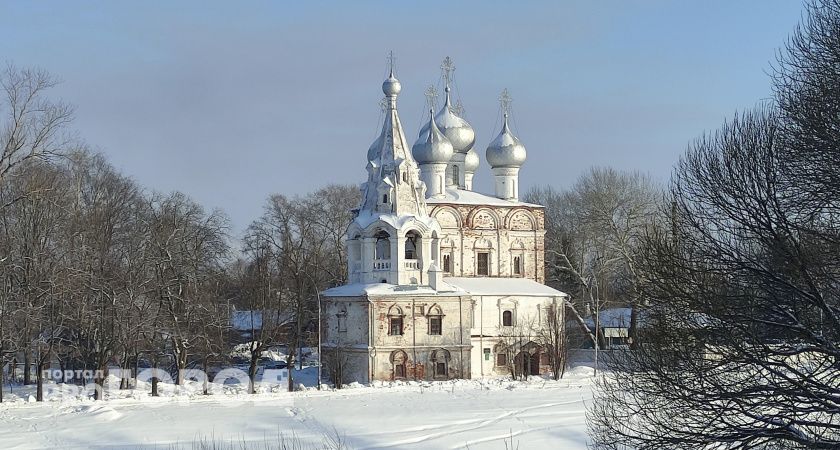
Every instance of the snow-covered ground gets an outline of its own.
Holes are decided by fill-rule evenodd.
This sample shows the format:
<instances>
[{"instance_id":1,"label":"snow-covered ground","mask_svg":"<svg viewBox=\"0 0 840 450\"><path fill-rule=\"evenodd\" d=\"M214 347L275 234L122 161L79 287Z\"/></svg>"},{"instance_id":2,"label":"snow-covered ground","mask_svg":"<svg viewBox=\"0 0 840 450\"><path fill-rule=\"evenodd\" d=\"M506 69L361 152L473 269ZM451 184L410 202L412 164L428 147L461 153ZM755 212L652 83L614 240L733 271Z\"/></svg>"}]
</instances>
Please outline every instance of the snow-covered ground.
<instances>
[{"instance_id":1,"label":"snow-covered ground","mask_svg":"<svg viewBox=\"0 0 840 450\"><path fill-rule=\"evenodd\" d=\"M11 402L0 404L0 448L87 448L99 446L113 448L196 448L198 442L229 443L235 448L246 446L273 449L282 438L299 440L308 448L325 448L324 435L339 436L347 448L459 448L586 449L585 405L591 397L592 370L584 366L569 370L564 379L557 382L534 377L526 383L503 380L455 380L444 382L377 383L372 386L351 386L345 389L320 391L308 389L292 393L274 391L249 396L232 387L226 394L211 395L185 394L152 398L143 391L119 391L106 400L98 402L80 396L52 394L53 401L42 403L29 402L27 392L18 388ZM297 378L311 383L313 368L306 368Z\"/></svg>"}]
</instances>

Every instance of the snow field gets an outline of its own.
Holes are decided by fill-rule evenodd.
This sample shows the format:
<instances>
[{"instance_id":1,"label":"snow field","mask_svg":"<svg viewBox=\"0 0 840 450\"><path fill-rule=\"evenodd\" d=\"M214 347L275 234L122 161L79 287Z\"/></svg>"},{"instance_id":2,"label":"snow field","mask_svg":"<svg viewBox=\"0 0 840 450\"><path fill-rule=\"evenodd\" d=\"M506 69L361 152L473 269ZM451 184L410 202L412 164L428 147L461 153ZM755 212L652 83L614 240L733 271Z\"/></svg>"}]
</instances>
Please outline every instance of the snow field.
<instances>
[{"instance_id":1,"label":"snow field","mask_svg":"<svg viewBox=\"0 0 840 450\"><path fill-rule=\"evenodd\" d=\"M340 390L315 391L311 367L294 375L308 386L292 393L274 389L250 396L237 386L230 386L222 395L204 396L198 392L187 394L162 385L172 396L149 398L147 390L120 391L100 403L78 395L54 396L51 402L40 403L28 402L26 389L19 388L10 402L0 405L0 448L193 448L201 441L228 444L236 448L247 446L263 448L279 442L280 436L296 439L310 448L324 448L325 435L337 435L350 449L394 448L441 449L482 448L559 449L586 449L585 405L592 396L592 370L585 366L568 370L564 379L556 381L533 377L527 381L497 380L453 380L442 382L376 382L370 386L352 385Z\"/></svg>"}]
</instances>

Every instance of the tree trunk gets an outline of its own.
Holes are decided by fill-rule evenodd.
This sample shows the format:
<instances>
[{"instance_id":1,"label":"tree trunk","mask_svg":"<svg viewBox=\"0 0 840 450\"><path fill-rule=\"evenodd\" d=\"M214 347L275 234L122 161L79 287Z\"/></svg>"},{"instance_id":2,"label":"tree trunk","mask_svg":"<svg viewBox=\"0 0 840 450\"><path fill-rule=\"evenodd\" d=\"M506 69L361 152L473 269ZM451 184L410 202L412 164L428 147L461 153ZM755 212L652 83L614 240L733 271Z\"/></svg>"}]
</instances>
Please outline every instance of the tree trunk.
<instances>
[{"instance_id":1,"label":"tree trunk","mask_svg":"<svg viewBox=\"0 0 840 450\"><path fill-rule=\"evenodd\" d=\"M36 381L37 385L36 390L36 401L43 402L43 362L40 358L37 362Z\"/></svg>"},{"instance_id":2,"label":"tree trunk","mask_svg":"<svg viewBox=\"0 0 840 450\"><path fill-rule=\"evenodd\" d=\"M248 392L251 394L255 394L255 381L257 366L258 359L261 352L252 352L252 355L250 359L249 368L248 375L249 373L249 381Z\"/></svg>"},{"instance_id":3,"label":"tree trunk","mask_svg":"<svg viewBox=\"0 0 840 450\"><path fill-rule=\"evenodd\" d=\"M30 354L27 349L24 353L24 385L32 385L30 366L31 361L30 360Z\"/></svg>"},{"instance_id":4,"label":"tree trunk","mask_svg":"<svg viewBox=\"0 0 840 450\"><path fill-rule=\"evenodd\" d=\"M107 378L106 369L107 363L99 363L95 369L94 374L94 400L104 400L104 391L106 379Z\"/></svg>"},{"instance_id":5,"label":"tree trunk","mask_svg":"<svg viewBox=\"0 0 840 450\"><path fill-rule=\"evenodd\" d=\"M288 376L288 391L293 393L294 389L293 375L294 363L294 356L291 351L287 358Z\"/></svg>"},{"instance_id":6,"label":"tree trunk","mask_svg":"<svg viewBox=\"0 0 840 450\"><path fill-rule=\"evenodd\" d=\"M159 396L158 391L158 378L157 376L158 362L156 358L153 358L152 363L152 368L155 372L151 380L151 396L155 397Z\"/></svg>"},{"instance_id":7,"label":"tree trunk","mask_svg":"<svg viewBox=\"0 0 840 450\"><path fill-rule=\"evenodd\" d=\"M203 370L205 375L203 379L203 395L209 395L209 391L208 378L209 378L208 371L208 367L209 363L207 358L206 356L203 360Z\"/></svg>"},{"instance_id":8,"label":"tree trunk","mask_svg":"<svg viewBox=\"0 0 840 450\"><path fill-rule=\"evenodd\" d=\"M120 384L119 389L122 390L128 389L128 378L124 371L128 364L129 359L128 352L124 351L121 358L120 370Z\"/></svg>"},{"instance_id":9,"label":"tree trunk","mask_svg":"<svg viewBox=\"0 0 840 450\"><path fill-rule=\"evenodd\" d=\"M132 375L134 380L133 386L136 390L137 384L137 377L139 373L139 357L140 353L136 351L135 350L134 359L134 365L133 369L134 371Z\"/></svg>"},{"instance_id":10,"label":"tree trunk","mask_svg":"<svg viewBox=\"0 0 840 450\"><path fill-rule=\"evenodd\" d=\"M61 371L61 380L60 380L62 384L66 384L66 378L65 373L67 365L65 358L59 358L59 368Z\"/></svg>"},{"instance_id":11,"label":"tree trunk","mask_svg":"<svg viewBox=\"0 0 840 450\"><path fill-rule=\"evenodd\" d=\"M3 401L3 395L5 368L4 364L5 358L1 356L0 356L0 403L4 402ZM0 355L2 355L2 353L0 353Z\"/></svg>"},{"instance_id":12,"label":"tree trunk","mask_svg":"<svg viewBox=\"0 0 840 450\"><path fill-rule=\"evenodd\" d=\"M629 342L629 346L631 350L635 350L637 348L638 344L637 328L638 324L638 308L636 304L631 305L631 311L629 328L628 332Z\"/></svg>"},{"instance_id":13,"label":"tree trunk","mask_svg":"<svg viewBox=\"0 0 840 450\"><path fill-rule=\"evenodd\" d=\"M180 386L184 385L184 378L183 378L187 363L187 355L188 355L186 347L180 341L174 343L176 351L176 366L177 370L176 379L176 384Z\"/></svg>"}]
</instances>

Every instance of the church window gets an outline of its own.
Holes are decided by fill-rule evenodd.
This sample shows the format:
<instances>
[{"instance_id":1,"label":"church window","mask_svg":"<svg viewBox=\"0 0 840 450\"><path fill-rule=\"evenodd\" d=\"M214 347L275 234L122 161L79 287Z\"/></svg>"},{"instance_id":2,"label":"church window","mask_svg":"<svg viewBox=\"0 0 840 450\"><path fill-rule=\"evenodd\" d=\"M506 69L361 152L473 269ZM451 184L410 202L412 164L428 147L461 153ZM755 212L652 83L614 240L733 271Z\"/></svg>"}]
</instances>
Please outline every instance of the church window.
<instances>
[{"instance_id":1,"label":"church window","mask_svg":"<svg viewBox=\"0 0 840 450\"><path fill-rule=\"evenodd\" d=\"M402 316L391 316L389 319L389 335L394 336L403 335L403 320Z\"/></svg>"},{"instance_id":2,"label":"church window","mask_svg":"<svg viewBox=\"0 0 840 450\"><path fill-rule=\"evenodd\" d=\"M429 319L429 335L442 335L442 316L431 316Z\"/></svg>"},{"instance_id":3,"label":"church window","mask_svg":"<svg viewBox=\"0 0 840 450\"><path fill-rule=\"evenodd\" d=\"M393 379L402 379L406 378L406 368L407 356L405 352L401 350L397 350L392 352L390 356L390 360L392 364L393 372Z\"/></svg>"},{"instance_id":4,"label":"church window","mask_svg":"<svg viewBox=\"0 0 840 450\"><path fill-rule=\"evenodd\" d=\"M376 240L375 247L375 259L381 260L386 259L390 259L390 237L388 233L384 231L379 231L375 236Z\"/></svg>"},{"instance_id":5,"label":"church window","mask_svg":"<svg viewBox=\"0 0 840 450\"><path fill-rule=\"evenodd\" d=\"M346 320L347 314L346 310L340 310L337 315L338 329L339 332L345 332L347 331Z\"/></svg>"},{"instance_id":6,"label":"church window","mask_svg":"<svg viewBox=\"0 0 840 450\"><path fill-rule=\"evenodd\" d=\"M457 165L453 165L452 168L452 184L455 185L459 185L459 168Z\"/></svg>"},{"instance_id":7,"label":"church window","mask_svg":"<svg viewBox=\"0 0 840 450\"><path fill-rule=\"evenodd\" d=\"M508 310L504 310L502 317L503 326L513 326L513 320L512 311Z\"/></svg>"},{"instance_id":8,"label":"church window","mask_svg":"<svg viewBox=\"0 0 840 450\"><path fill-rule=\"evenodd\" d=\"M382 198L382 202L383 204L387 204L388 202L388 194L383 194Z\"/></svg>"},{"instance_id":9,"label":"church window","mask_svg":"<svg viewBox=\"0 0 840 450\"><path fill-rule=\"evenodd\" d=\"M521 257L516 255L513 259L513 273L516 275L521 275L522 273L522 266Z\"/></svg>"},{"instance_id":10,"label":"church window","mask_svg":"<svg viewBox=\"0 0 840 450\"><path fill-rule=\"evenodd\" d=\"M484 359L485 361L489 361L491 356L491 349L489 348L484 348L483 351Z\"/></svg>"},{"instance_id":11,"label":"church window","mask_svg":"<svg viewBox=\"0 0 840 450\"><path fill-rule=\"evenodd\" d=\"M398 305L394 305L389 308L388 313L388 323L389 327L388 332L389 335L394 336L403 335L403 319L404 315L402 310Z\"/></svg>"},{"instance_id":12,"label":"church window","mask_svg":"<svg viewBox=\"0 0 840 450\"><path fill-rule=\"evenodd\" d=\"M478 252L477 255L477 275L489 276L489 253L485 252Z\"/></svg>"},{"instance_id":13,"label":"church window","mask_svg":"<svg viewBox=\"0 0 840 450\"><path fill-rule=\"evenodd\" d=\"M404 182L408 182L408 174L407 172L403 172L402 175L402 181Z\"/></svg>"},{"instance_id":14,"label":"church window","mask_svg":"<svg viewBox=\"0 0 840 450\"><path fill-rule=\"evenodd\" d=\"M419 238L418 233L411 231L406 234L405 249L405 259L409 259L412 260L417 259L417 242Z\"/></svg>"},{"instance_id":15,"label":"church window","mask_svg":"<svg viewBox=\"0 0 840 450\"><path fill-rule=\"evenodd\" d=\"M428 330L429 335L442 335L442 327L443 313L440 307L435 305L429 309L428 320L429 329Z\"/></svg>"},{"instance_id":16,"label":"church window","mask_svg":"<svg viewBox=\"0 0 840 450\"><path fill-rule=\"evenodd\" d=\"M449 254L445 254L444 256L443 254L443 267L442 269L444 273L450 274L452 273L451 266L451 258Z\"/></svg>"}]
</instances>

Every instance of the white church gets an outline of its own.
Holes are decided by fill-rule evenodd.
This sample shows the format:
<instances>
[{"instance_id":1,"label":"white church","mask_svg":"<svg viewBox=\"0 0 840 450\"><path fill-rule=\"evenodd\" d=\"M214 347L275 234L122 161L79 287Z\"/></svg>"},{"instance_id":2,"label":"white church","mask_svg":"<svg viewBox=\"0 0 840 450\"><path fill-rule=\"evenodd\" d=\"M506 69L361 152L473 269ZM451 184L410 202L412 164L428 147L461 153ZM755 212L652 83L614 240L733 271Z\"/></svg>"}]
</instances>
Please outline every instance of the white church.
<instances>
[{"instance_id":1,"label":"white church","mask_svg":"<svg viewBox=\"0 0 840 450\"><path fill-rule=\"evenodd\" d=\"M495 181L495 196L472 191L472 179L480 164L473 130L452 105L449 69L445 74L445 104L437 114L432 110L415 143L410 145L400 121L396 103L402 87L394 75L393 66L383 85L385 114L381 132L367 152L367 181L361 185L362 199L346 235L349 283L321 293L322 349L327 373L344 383L380 380L423 380L490 377L510 374L511 368L530 375L549 371L548 354L529 338L542 323L548 305L562 305L568 295L544 285L544 207L519 201L519 172L526 159L526 149L508 126L508 102L503 101L504 120L500 134L488 145L485 155Z\"/></svg>"}]
</instances>

